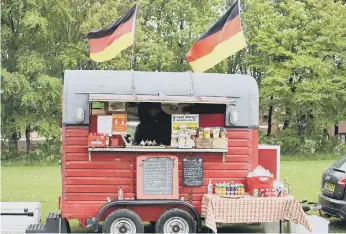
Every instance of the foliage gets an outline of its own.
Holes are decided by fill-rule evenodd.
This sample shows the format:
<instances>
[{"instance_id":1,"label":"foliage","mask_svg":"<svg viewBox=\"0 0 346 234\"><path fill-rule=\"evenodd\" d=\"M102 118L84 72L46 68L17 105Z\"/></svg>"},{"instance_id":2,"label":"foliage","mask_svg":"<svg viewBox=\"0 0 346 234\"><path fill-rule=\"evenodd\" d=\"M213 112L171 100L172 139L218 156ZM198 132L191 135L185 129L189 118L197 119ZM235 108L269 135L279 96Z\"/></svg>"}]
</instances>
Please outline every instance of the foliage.
<instances>
[{"instance_id":1,"label":"foliage","mask_svg":"<svg viewBox=\"0 0 346 234\"><path fill-rule=\"evenodd\" d=\"M273 105L273 118L276 124L283 125L284 130L278 136L262 137L262 142L281 144L283 152L306 152L325 151L325 147L329 144L319 137L324 129L345 118L346 114L346 40L345 36L346 22L346 9L345 1L319 0L300 1L296 0L243 0L241 14L243 28L247 44L247 48L232 56L208 71L209 72L249 74L257 80L260 88L260 109L265 112ZM131 47L109 62L96 63L89 59L87 35L91 30L103 28L127 11L133 1L107 0L95 0L91 1L73 0L54 1L42 0L4 0L1 4L1 76L3 92L1 103L2 136L10 141L10 151L15 153L17 140L26 132L36 131L56 143L60 142L62 76L66 69L103 69L126 70L130 69ZM233 0L148 0L139 0L139 9L136 25L133 69L145 71L187 71L191 69L185 59L186 53L203 32L232 4Z\"/></svg>"}]
</instances>

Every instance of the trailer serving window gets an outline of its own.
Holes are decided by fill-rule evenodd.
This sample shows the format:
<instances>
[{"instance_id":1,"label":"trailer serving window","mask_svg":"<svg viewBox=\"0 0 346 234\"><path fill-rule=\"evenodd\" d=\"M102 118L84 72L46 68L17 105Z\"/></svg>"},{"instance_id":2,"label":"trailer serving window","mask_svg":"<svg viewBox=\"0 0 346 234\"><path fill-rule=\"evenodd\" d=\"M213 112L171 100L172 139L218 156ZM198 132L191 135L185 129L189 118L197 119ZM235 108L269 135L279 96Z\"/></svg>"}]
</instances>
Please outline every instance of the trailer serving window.
<instances>
[{"instance_id":1,"label":"trailer serving window","mask_svg":"<svg viewBox=\"0 0 346 234\"><path fill-rule=\"evenodd\" d=\"M130 151L131 149L142 150L157 150L161 152L168 152L172 150L184 152L194 150L197 152L219 152L226 153L228 147L227 132L225 126L225 119L227 105L233 104L232 98L204 97L197 98L193 97L142 96L122 95L104 95L90 94L89 98L90 104L90 123L89 146L89 158L90 156L90 151L115 151L120 148ZM149 115L149 108L154 105L159 105L162 113L161 117L168 119L168 124L160 125L148 125L145 119L141 115L141 111L145 113L148 118L154 117ZM145 131L143 135L141 131Z\"/></svg>"}]
</instances>

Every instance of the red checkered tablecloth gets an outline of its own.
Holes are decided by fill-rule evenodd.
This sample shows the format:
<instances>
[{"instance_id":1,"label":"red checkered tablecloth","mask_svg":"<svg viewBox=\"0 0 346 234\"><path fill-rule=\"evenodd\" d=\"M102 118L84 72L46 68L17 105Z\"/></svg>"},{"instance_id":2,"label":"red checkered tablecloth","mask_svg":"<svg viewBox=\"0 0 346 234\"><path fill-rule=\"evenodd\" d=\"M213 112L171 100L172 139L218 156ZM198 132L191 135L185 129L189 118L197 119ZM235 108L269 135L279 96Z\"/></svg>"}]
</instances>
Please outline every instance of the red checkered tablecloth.
<instances>
[{"instance_id":1,"label":"red checkered tablecloth","mask_svg":"<svg viewBox=\"0 0 346 234\"><path fill-rule=\"evenodd\" d=\"M293 197L277 198L267 197L269 198L263 198L248 196L240 198L226 198L214 195L204 194L202 202L202 210L201 214L205 219L205 225L216 233L217 233L216 223L245 223L268 222L273 222L283 220L291 220L306 227L311 233L311 227L303 210L298 201L296 201Z\"/></svg>"}]
</instances>

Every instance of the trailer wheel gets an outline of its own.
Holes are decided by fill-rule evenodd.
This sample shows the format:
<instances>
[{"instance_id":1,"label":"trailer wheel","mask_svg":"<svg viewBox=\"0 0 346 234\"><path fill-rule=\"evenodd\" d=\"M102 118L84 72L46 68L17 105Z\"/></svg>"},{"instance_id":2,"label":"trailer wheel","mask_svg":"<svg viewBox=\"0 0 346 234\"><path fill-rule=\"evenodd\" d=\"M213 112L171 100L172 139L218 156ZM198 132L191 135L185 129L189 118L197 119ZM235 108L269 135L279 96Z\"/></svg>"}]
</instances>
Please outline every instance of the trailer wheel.
<instances>
[{"instance_id":1,"label":"trailer wheel","mask_svg":"<svg viewBox=\"0 0 346 234\"><path fill-rule=\"evenodd\" d=\"M130 210L126 209L121 209L115 211L108 215L103 225L103 230L102 228L103 233L144 233L144 226L142 223L142 221L138 215L134 212Z\"/></svg>"},{"instance_id":2,"label":"trailer wheel","mask_svg":"<svg viewBox=\"0 0 346 234\"><path fill-rule=\"evenodd\" d=\"M186 211L179 209L174 208L176 209L171 209L164 212L159 218L156 223L155 228L155 232L158 233L187 233L185 234L192 233L196 233L196 223L192 216Z\"/></svg>"}]
</instances>

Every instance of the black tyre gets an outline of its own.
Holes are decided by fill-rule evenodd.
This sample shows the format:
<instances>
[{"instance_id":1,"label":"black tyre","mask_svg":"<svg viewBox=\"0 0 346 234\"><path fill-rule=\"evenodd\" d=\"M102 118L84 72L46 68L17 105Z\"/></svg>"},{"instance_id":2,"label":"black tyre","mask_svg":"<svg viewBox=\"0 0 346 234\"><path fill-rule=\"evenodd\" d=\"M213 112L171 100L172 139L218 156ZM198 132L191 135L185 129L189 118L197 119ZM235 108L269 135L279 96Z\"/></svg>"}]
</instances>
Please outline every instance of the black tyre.
<instances>
[{"instance_id":1,"label":"black tyre","mask_svg":"<svg viewBox=\"0 0 346 234\"><path fill-rule=\"evenodd\" d=\"M121 209L115 211L108 215L103 225L102 232L105 233L144 233L144 226L142 223L142 221L138 215L134 212L130 210L125 209Z\"/></svg>"},{"instance_id":2,"label":"black tyre","mask_svg":"<svg viewBox=\"0 0 346 234\"><path fill-rule=\"evenodd\" d=\"M155 228L155 232L158 233L196 233L196 223L193 217L186 211L179 209L172 209L165 211L159 218L156 222Z\"/></svg>"}]
</instances>

